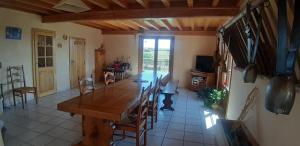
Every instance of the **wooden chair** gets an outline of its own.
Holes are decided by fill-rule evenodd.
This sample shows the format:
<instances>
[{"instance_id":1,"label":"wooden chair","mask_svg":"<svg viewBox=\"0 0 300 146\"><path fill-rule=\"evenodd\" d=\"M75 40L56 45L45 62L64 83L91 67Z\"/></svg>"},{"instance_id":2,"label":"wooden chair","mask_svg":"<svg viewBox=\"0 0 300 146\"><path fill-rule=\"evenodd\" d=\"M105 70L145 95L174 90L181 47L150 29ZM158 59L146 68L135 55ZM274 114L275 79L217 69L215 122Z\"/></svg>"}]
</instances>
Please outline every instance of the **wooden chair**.
<instances>
[{"instance_id":1,"label":"wooden chair","mask_svg":"<svg viewBox=\"0 0 300 146\"><path fill-rule=\"evenodd\" d=\"M164 86L168 85L167 84L171 79L171 77L169 73L167 76L162 79L161 80L160 85L164 87Z\"/></svg>"},{"instance_id":2,"label":"wooden chair","mask_svg":"<svg viewBox=\"0 0 300 146\"><path fill-rule=\"evenodd\" d=\"M90 77L82 78L78 77L78 81L80 93L80 97L81 97L88 94L93 93L95 89L93 78L92 74ZM82 129L83 129L85 119L83 115L82 118ZM84 136L85 134L84 135L84 130L82 130L82 135ZM71 113L71 116L74 116L74 113Z\"/></svg>"},{"instance_id":3,"label":"wooden chair","mask_svg":"<svg viewBox=\"0 0 300 146\"><path fill-rule=\"evenodd\" d=\"M115 83L115 76L113 72L105 72L104 75L105 86L106 86L112 83Z\"/></svg>"},{"instance_id":4,"label":"wooden chair","mask_svg":"<svg viewBox=\"0 0 300 146\"><path fill-rule=\"evenodd\" d=\"M83 95L89 94L87 93L91 93L93 92L95 88L92 74L90 77L82 78L78 77L78 83L81 97Z\"/></svg>"},{"instance_id":5,"label":"wooden chair","mask_svg":"<svg viewBox=\"0 0 300 146\"><path fill-rule=\"evenodd\" d=\"M20 66L10 66L8 67L9 73L10 78L12 86L13 98L14 106L16 106L16 102L15 98L16 96L21 97L22 103L22 107L24 110L24 97L25 99L25 103L27 103L27 93L31 93L34 94L34 97L37 105L38 101L37 92L37 88L35 87L30 87L26 86L26 83L24 70L23 65Z\"/></svg>"},{"instance_id":6,"label":"wooden chair","mask_svg":"<svg viewBox=\"0 0 300 146\"><path fill-rule=\"evenodd\" d=\"M153 129L154 125L154 118L156 123L157 122L158 110L158 100L160 93L160 84L162 76L159 77L161 78L157 78L156 81L152 94L152 100L149 101L149 110L148 115L151 116L151 129Z\"/></svg>"},{"instance_id":7,"label":"wooden chair","mask_svg":"<svg viewBox=\"0 0 300 146\"><path fill-rule=\"evenodd\" d=\"M115 132L114 131L114 135L121 135L123 139L126 137L135 138L136 140L136 146L140 146L140 139L143 135L144 137L144 145L146 145L147 141L147 118L149 106L149 96L151 93L151 87L152 83L149 84L151 85L146 88L146 90L143 86L142 92L139 103L138 108L137 114L132 114L128 115L128 118L126 118L119 123L116 124L116 128L113 130L118 130L122 131L122 134L115 134ZM126 135L125 131L131 132L135 132L135 136Z\"/></svg>"}]
</instances>

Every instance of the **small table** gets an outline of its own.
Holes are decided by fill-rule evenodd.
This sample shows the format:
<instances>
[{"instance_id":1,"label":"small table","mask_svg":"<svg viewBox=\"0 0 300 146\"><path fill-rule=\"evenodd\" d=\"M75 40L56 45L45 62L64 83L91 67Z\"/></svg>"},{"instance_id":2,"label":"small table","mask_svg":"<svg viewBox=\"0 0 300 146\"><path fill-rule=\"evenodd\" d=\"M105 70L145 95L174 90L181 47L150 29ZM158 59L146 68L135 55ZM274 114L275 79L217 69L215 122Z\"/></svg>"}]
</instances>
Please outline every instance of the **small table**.
<instances>
[{"instance_id":1,"label":"small table","mask_svg":"<svg viewBox=\"0 0 300 146\"><path fill-rule=\"evenodd\" d=\"M176 92L178 95L178 91L177 90L179 81L177 79L176 81L170 80L164 88L161 93L162 94L166 95L165 96L165 99L163 100L164 106L160 108L160 110L164 110L165 109L169 110L174 111L174 108L172 106L173 102L171 98L173 94L174 95Z\"/></svg>"}]
</instances>

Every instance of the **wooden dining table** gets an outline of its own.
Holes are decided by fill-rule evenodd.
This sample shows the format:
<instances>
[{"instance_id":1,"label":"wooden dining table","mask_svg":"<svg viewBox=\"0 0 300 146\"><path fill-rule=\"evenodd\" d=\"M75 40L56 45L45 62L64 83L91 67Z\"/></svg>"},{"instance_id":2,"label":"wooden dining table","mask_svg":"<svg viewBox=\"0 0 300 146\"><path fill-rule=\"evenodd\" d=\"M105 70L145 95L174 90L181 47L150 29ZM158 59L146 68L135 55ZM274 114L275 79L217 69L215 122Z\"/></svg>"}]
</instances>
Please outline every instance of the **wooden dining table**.
<instances>
[{"instance_id":1,"label":"wooden dining table","mask_svg":"<svg viewBox=\"0 0 300 146\"><path fill-rule=\"evenodd\" d=\"M141 92L143 87L147 87L150 83L154 84L159 76L166 77L168 73L160 72L144 71L144 72L134 76L128 79L123 80L102 88L97 89L92 93L86 95L80 96L75 97L71 99L58 104L57 106L58 110L74 114L78 114L82 115L84 119L83 126L84 136L82 140L79 144L73 146L108 146L112 144L113 131L113 127L114 123L120 121L127 116L127 114L133 110L138 104L140 97Z\"/></svg>"}]
</instances>

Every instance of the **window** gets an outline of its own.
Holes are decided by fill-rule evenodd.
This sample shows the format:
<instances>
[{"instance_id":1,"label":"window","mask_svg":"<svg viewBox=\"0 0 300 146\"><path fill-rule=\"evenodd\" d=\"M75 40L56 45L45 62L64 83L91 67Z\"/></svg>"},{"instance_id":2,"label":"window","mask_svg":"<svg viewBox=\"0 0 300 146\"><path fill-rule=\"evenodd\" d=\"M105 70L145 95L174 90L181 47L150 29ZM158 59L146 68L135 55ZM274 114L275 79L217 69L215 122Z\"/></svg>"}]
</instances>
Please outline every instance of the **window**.
<instances>
[{"instance_id":1,"label":"window","mask_svg":"<svg viewBox=\"0 0 300 146\"><path fill-rule=\"evenodd\" d=\"M139 71L155 71L168 72L172 74L173 60L173 49L174 37L151 37L141 36L140 39L140 44L139 67Z\"/></svg>"}]
</instances>

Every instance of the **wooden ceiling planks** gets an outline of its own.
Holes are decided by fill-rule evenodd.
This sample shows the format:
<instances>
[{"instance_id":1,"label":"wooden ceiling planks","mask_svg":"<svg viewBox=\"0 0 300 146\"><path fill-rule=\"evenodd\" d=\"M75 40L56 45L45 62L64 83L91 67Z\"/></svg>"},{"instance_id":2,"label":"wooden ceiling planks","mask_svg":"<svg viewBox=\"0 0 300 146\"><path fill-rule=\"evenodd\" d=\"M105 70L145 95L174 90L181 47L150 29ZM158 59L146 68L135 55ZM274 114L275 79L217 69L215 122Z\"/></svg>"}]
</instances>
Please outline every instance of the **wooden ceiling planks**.
<instances>
[{"instance_id":1,"label":"wooden ceiling planks","mask_svg":"<svg viewBox=\"0 0 300 146\"><path fill-rule=\"evenodd\" d=\"M110 5L104 0L84 0L82 1L90 7L94 7L89 4L90 3L91 3L101 8L105 9L109 9L110 7Z\"/></svg>"},{"instance_id":2,"label":"wooden ceiling planks","mask_svg":"<svg viewBox=\"0 0 300 146\"><path fill-rule=\"evenodd\" d=\"M152 30L161 31L184 31L185 34L190 31L204 31L204 26L209 33L210 33L227 21L239 12L239 6L231 5L232 1L238 2L238 0L218 0L202 0L198 1L188 0L81 0L92 10L85 12L76 14L67 12L53 8L54 5L58 4L61 0L0 0L0 7L4 7L42 15L42 21L46 23L55 22L61 22L70 21L79 24L99 29L122 31L126 30L130 31L143 29L148 31ZM190 34L205 34L196 32Z\"/></svg>"}]
</instances>

